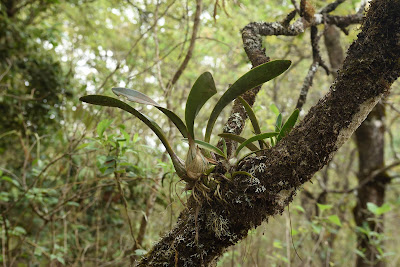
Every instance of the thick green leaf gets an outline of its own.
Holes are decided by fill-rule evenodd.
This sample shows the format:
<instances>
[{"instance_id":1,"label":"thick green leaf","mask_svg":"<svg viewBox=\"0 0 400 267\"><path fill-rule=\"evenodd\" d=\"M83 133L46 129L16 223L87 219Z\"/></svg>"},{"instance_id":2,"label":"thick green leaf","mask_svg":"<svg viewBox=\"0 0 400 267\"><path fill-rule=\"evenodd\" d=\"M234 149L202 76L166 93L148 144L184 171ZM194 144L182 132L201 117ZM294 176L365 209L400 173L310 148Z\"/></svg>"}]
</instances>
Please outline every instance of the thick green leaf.
<instances>
[{"instance_id":1,"label":"thick green leaf","mask_svg":"<svg viewBox=\"0 0 400 267\"><path fill-rule=\"evenodd\" d=\"M167 109L162 107L156 102L146 95L142 93L132 89L123 88L117 87L119 88L113 88L112 91L118 96L123 96L127 98L129 100L138 103L150 105L154 106L166 115L175 125L181 133L185 139L188 135L187 128L183 121L173 112Z\"/></svg>"},{"instance_id":2,"label":"thick green leaf","mask_svg":"<svg viewBox=\"0 0 400 267\"><path fill-rule=\"evenodd\" d=\"M208 100L210 98L217 92L214 81L212 76L210 72L206 72L199 76L199 77L194 84L190 92L186 103L185 114L185 119L188 130L193 139L194 137L194 121L196 117L200 110L203 106Z\"/></svg>"},{"instance_id":3,"label":"thick green leaf","mask_svg":"<svg viewBox=\"0 0 400 267\"><path fill-rule=\"evenodd\" d=\"M176 171L179 177L186 176L186 172L183 161L176 155L158 124L145 115L141 113L129 105L117 99L111 97L99 95L88 95L80 98L80 100L87 103L96 105L112 107L116 107L126 111L130 113L138 118L143 122L150 128L151 128L161 141L165 147L171 158Z\"/></svg>"},{"instance_id":4,"label":"thick green leaf","mask_svg":"<svg viewBox=\"0 0 400 267\"><path fill-rule=\"evenodd\" d=\"M246 141L246 139L238 135L233 134L229 133L222 133L217 136L219 136L223 138L225 138L233 140L239 143L242 143ZM256 151L261 150L258 147L251 143L247 144L246 143L246 147L253 151Z\"/></svg>"},{"instance_id":5,"label":"thick green leaf","mask_svg":"<svg viewBox=\"0 0 400 267\"><path fill-rule=\"evenodd\" d=\"M178 129L182 135L182 136L186 138L188 137L188 133L186 125L184 123L179 116L178 116L173 112L165 108L161 107L155 107L158 109L166 115L174 124Z\"/></svg>"},{"instance_id":6,"label":"thick green leaf","mask_svg":"<svg viewBox=\"0 0 400 267\"><path fill-rule=\"evenodd\" d=\"M271 132L267 133L263 133L258 135L256 135L250 138L245 141L238 147L236 151L236 155L238 155L241 149L248 144L253 142L256 141L272 137L276 136L280 133L276 132Z\"/></svg>"},{"instance_id":7,"label":"thick green leaf","mask_svg":"<svg viewBox=\"0 0 400 267\"><path fill-rule=\"evenodd\" d=\"M239 96L238 99L242 104L244 107L251 122L254 130L255 134L260 134L261 132L260 128L259 123L253 110L249 104L243 98ZM264 146L262 141L260 140L259 139L259 144L261 149L263 149Z\"/></svg>"},{"instance_id":8,"label":"thick green leaf","mask_svg":"<svg viewBox=\"0 0 400 267\"><path fill-rule=\"evenodd\" d=\"M219 115L224 108L235 99L239 96L247 91L268 81L278 76L288 69L292 61L286 60L276 60L261 65L254 68L245 74L236 81L222 96L219 100L211 113L207 126L205 136L205 141L209 143L213 127Z\"/></svg>"},{"instance_id":9,"label":"thick green leaf","mask_svg":"<svg viewBox=\"0 0 400 267\"><path fill-rule=\"evenodd\" d=\"M294 126L298 118L299 114L299 109L295 109L291 115L282 127L282 128L277 138L277 142L278 142L289 133Z\"/></svg>"},{"instance_id":10,"label":"thick green leaf","mask_svg":"<svg viewBox=\"0 0 400 267\"><path fill-rule=\"evenodd\" d=\"M226 154L224 154L224 152L215 146L212 145L206 142L199 140L195 139L194 142L200 146L198 147L201 147L208 150L213 152L223 157L224 158L226 158ZM189 140L185 138L184 140L187 141Z\"/></svg>"}]
</instances>

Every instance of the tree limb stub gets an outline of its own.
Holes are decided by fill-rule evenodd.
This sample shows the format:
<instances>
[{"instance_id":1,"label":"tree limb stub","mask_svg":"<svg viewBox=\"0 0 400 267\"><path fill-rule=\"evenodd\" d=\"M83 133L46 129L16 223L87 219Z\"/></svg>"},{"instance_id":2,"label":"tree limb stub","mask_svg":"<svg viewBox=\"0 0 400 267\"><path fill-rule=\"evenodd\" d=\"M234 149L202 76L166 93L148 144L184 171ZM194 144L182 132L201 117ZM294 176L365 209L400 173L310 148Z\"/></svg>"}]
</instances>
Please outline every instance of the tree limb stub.
<instances>
[{"instance_id":1,"label":"tree limb stub","mask_svg":"<svg viewBox=\"0 0 400 267\"><path fill-rule=\"evenodd\" d=\"M400 0L374 0L371 5L357 40L349 48L348 55L339 73L328 94L319 101L309 112L300 124L285 138L262 156L247 158L240 163L236 170L249 172L253 176L237 175L230 181L221 180L217 189L213 189L209 194L211 201L204 200L201 206L191 197L187 204L187 209L182 212L174 229L161 239L141 261L138 266L212 266L227 248L247 236L249 230L259 225L269 217L281 213L286 205L293 199L296 189L306 182L329 161L335 151L345 142L365 118L381 97L388 92L391 85L398 77L400 73ZM211 177L218 180L218 165ZM198 232L198 239L194 238Z\"/></svg>"}]
</instances>

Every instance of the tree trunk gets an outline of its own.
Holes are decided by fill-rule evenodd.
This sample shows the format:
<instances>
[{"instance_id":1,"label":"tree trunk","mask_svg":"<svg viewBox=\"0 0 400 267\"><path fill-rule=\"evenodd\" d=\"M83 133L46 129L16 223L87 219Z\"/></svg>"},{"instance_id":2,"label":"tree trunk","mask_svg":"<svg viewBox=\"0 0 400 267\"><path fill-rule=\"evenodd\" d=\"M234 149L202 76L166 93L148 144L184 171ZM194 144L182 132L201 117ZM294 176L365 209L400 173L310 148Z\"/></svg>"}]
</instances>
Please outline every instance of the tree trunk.
<instances>
[{"instance_id":1,"label":"tree trunk","mask_svg":"<svg viewBox=\"0 0 400 267\"><path fill-rule=\"evenodd\" d=\"M386 173L380 174L369 182L364 181L370 178L372 172L384 167L384 123L385 111L383 103L378 103L377 105L358 129L355 134L359 157L359 168L358 179L361 186L357 192L357 204L353 211L356 224L358 227L369 228L369 231L374 231L378 233L383 233L383 216L377 217L367 210L367 203L370 202L380 207L384 202L386 184L391 180ZM364 257L357 255L356 266L360 267L369 266L384 267L385 263L377 258L380 253L366 234L359 232L357 238L357 248L364 253ZM370 238L377 239L374 236Z\"/></svg>"},{"instance_id":2,"label":"tree trunk","mask_svg":"<svg viewBox=\"0 0 400 267\"><path fill-rule=\"evenodd\" d=\"M359 157L359 172L358 176L359 184L362 185L370 176L374 171L384 167L384 120L385 112L383 103L378 103L367 118L355 132L356 141ZM383 233L383 217L376 218L372 213L367 211L367 203L371 202L378 206L382 205L384 201L385 189L385 184L389 181L387 175L383 173L370 182L360 187L357 196L357 204L354 210L354 218L358 227L368 226L371 231L375 231L379 233ZM329 26L324 33L325 41L333 74L336 76L336 72L342 64L344 54L340 44L340 32L333 26ZM378 260L379 251L370 242L369 237L359 231L357 238L357 249L363 252L365 256L357 255L356 266L360 267L369 266L384 267L386 263Z\"/></svg>"},{"instance_id":3,"label":"tree trunk","mask_svg":"<svg viewBox=\"0 0 400 267\"><path fill-rule=\"evenodd\" d=\"M352 135L383 95L388 92L392 83L398 78L400 71L400 0L376 0L372 3L357 40L351 46L344 64L328 94L320 100L290 134L276 145L260 156L247 157L227 170L222 163L205 179L194 187L185 209L179 216L176 226L158 242L148 254L139 262L139 266L212 266L228 247L246 237L249 230L258 226L269 217L282 213L285 207L291 202L299 187L310 180L314 173L326 165L338 148ZM251 176L239 174L227 179L224 174L236 171L248 172Z\"/></svg>"}]
</instances>

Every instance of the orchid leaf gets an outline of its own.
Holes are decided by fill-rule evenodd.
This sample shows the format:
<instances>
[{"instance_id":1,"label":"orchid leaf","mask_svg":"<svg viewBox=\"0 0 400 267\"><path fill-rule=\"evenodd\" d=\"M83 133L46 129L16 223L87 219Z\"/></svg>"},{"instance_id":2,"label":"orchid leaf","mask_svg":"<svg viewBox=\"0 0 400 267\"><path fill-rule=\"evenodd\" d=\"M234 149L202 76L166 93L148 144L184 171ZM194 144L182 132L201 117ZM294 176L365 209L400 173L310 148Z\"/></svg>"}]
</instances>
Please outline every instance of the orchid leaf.
<instances>
[{"instance_id":1,"label":"orchid leaf","mask_svg":"<svg viewBox=\"0 0 400 267\"><path fill-rule=\"evenodd\" d=\"M223 137L222 142L223 148L223 152L226 156L227 154L227 145L225 140Z\"/></svg>"},{"instance_id":2,"label":"orchid leaf","mask_svg":"<svg viewBox=\"0 0 400 267\"><path fill-rule=\"evenodd\" d=\"M178 116L173 112L165 108L161 107L155 107L158 109L166 115L174 124L178 129L184 138L186 138L188 137L188 133L186 125L184 123L179 116Z\"/></svg>"},{"instance_id":3,"label":"orchid leaf","mask_svg":"<svg viewBox=\"0 0 400 267\"><path fill-rule=\"evenodd\" d=\"M290 132L294 126L299 116L299 109L295 109L288 119L282 127L282 128L280 131L276 141L278 142Z\"/></svg>"},{"instance_id":4,"label":"orchid leaf","mask_svg":"<svg viewBox=\"0 0 400 267\"><path fill-rule=\"evenodd\" d=\"M276 132L280 132L282 125L282 115L280 112L279 115L277 117L275 125L275 130Z\"/></svg>"},{"instance_id":5,"label":"orchid leaf","mask_svg":"<svg viewBox=\"0 0 400 267\"><path fill-rule=\"evenodd\" d=\"M238 147L236 151L236 155L238 155L241 149L248 144L253 142L256 141L276 136L280 133L278 132L267 132L269 133L264 133L257 135L254 136L250 138L245 141Z\"/></svg>"},{"instance_id":6,"label":"orchid leaf","mask_svg":"<svg viewBox=\"0 0 400 267\"><path fill-rule=\"evenodd\" d=\"M252 151L250 152L241 157L237 162L239 162L249 156L256 153L267 150L268 149L258 149L260 150Z\"/></svg>"},{"instance_id":7,"label":"orchid leaf","mask_svg":"<svg viewBox=\"0 0 400 267\"><path fill-rule=\"evenodd\" d=\"M80 100L87 103L96 105L112 107L116 107L128 112L140 119L143 122L156 134L165 147L173 162L173 164L178 175L178 176L182 177L186 175L186 172L183 161L176 155L163 132L158 124L145 115L135 109L129 105L115 98L99 95L88 95L80 98Z\"/></svg>"},{"instance_id":8,"label":"orchid leaf","mask_svg":"<svg viewBox=\"0 0 400 267\"><path fill-rule=\"evenodd\" d=\"M229 133L222 133L217 136L224 138L230 139L239 143L242 143L246 141L246 139L241 136ZM251 143L247 143L249 144L246 144L246 147L253 151L256 151L260 149L255 145Z\"/></svg>"},{"instance_id":9,"label":"orchid leaf","mask_svg":"<svg viewBox=\"0 0 400 267\"><path fill-rule=\"evenodd\" d=\"M272 148L273 147L274 147L276 143L274 139L275 138L270 138Z\"/></svg>"},{"instance_id":10,"label":"orchid leaf","mask_svg":"<svg viewBox=\"0 0 400 267\"><path fill-rule=\"evenodd\" d=\"M249 173L245 171L236 171L232 173L232 178L233 178L238 175L243 175L247 176L251 178L253 178L253 176Z\"/></svg>"},{"instance_id":11,"label":"orchid leaf","mask_svg":"<svg viewBox=\"0 0 400 267\"><path fill-rule=\"evenodd\" d=\"M200 146L198 147L200 147L215 153L226 159L226 154L224 154L224 152L215 146L212 145L206 142L199 140L195 139L194 142ZM185 138L184 140L187 141L189 140Z\"/></svg>"},{"instance_id":12,"label":"orchid leaf","mask_svg":"<svg viewBox=\"0 0 400 267\"><path fill-rule=\"evenodd\" d=\"M112 88L112 91L118 96L123 96L127 98L129 100L137 103L150 105L154 106L166 115L175 125L181 133L185 139L188 135L187 128L183 121L173 112L172 111L162 107L156 102L146 95L142 93L132 89L118 87L116 88Z\"/></svg>"},{"instance_id":13,"label":"orchid leaf","mask_svg":"<svg viewBox=\"0 0 400 267\"><path fill-rule=\"evenodd\" d=\"M205 141L209 143L213 127L219 115L224 108L235 99L239 96L247 91L268 81L278 76L288 69L292 61L286 60L276 60L261 65L254 68L245 74L236 81L222 96L218 101L211 113L206 129L205 137Z\"/></svg>"},{"instance_id":14,"label":"orchid leaf","mask_svg":"<svg viewBox=\"0 0 400 267\"><path fill-rule=\"evenodd\" d=\"M185 119L186 123L189 133L194 140L194 121L196 117L200 110L203 106L212 96L216 94L217 91L215 85L214 80L210 72L206 72L199 76L199 77L194 84L190 92L186 103L185 112Z\"/></svg>"},{"instance_id":15,"label":"orchid leaf","mask_svg":"<svg viewBox=\"0 0 400 267\"><path fill-rule=\"evenodd\" d=\"M127 98L128 100L139 103L144 104L146 104L154 106L160 106L159 104L152 99L146 95L138 91L131 89L119 87L114 87L116 88L112 88L113 93L117 95L118 96L123 96Z\"/></svg>"},{"instance_id":16,"label":"orchid leaf","mask_svg":"<svg viewBox=\"0 0 400 267\"><path fill-rule=\"evenodd\" d=\"M239 96L238 99L242 104L245 109L250 120L252 124L255 134L260 134L261 132L260 128L259 123L253 110L246 100ZM261 150L264 146L263 141L259 140L259 143Z\"/></svg>"}]
</instances>

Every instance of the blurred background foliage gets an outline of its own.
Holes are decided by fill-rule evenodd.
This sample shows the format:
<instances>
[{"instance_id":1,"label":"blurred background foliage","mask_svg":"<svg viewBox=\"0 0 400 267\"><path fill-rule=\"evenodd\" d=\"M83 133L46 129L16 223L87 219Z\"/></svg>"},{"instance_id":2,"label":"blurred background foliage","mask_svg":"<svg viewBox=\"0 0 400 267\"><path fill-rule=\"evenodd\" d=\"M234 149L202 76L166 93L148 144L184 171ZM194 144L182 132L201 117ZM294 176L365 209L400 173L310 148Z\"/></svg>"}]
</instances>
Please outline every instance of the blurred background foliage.
<instances>
[{"instance_id":1,"label":"blurred background foliage","mask_svg":"<svg viewBox=\"0 0 400 267\"><path fill-rule=\"evenodd\" d=\"M86 105L78 101L79 96L92 93L112 95L110 88L117 86L132 88L143 92L182 116L187 94L196 79L204 71L210 71L213 75L220 95L239 77L251 67L243 50L240 29L252 21L280 21L294 8L288 0L258 1L204 1L198 36L192 57L178 82L170 90L167 85L185 56L189 45L195 7L195 1L77 0L65 1L51 0L31 1L1 0L0 12L0 216L1 248L0 262L5 266L129 266L132 260L149 250L160 235L171 229L190 192L184 192L184 185L173 173L173 167L158 139L138 120L119 110ZM356 232L361 231L378 237L373 245L379 249L388 266L399 266L399 234L400 194L398 168L391 168L392 182L388 188L384 207L369 206L370 211L379 215L384 213L385 232L379 234L372 229L356 227L352 213L355 203L355 193L328 194L322 205L316 197L324 188L345 189L357 187L357 156L354 141L348 141L328 166L314 176L313 182L305 185L287 211L250 233L247 239L228 250L220 260L218 266L347 266L361 253L356 248ZM312 59L308 31L296 37L267 37L265 44L267 54L273 59L290 59L293 63L289 71L264 86L257 98L254 109L264 131L271 131L276 118L269 105L275 104L287 118L295 106L302 83ZM399 82L385 101L389 104L386 115L386 162L397 161L400 148L399 125ZM183 159L188 148L162 114L155 108L136 106L159 123ZM326 93L333 78L319 70L301 116ZM216 96L200 113L195 128L199 135L203 131ZM341 5L334 13L342 15L355 12L359 1L351 0ZM353 26L348 36L341 34L344 50L355 39L359 26ZM230 110L226 109L217 121L216 131L220 132ZM326 5L327 1L315 0L312 4L317 8ZM243 135L250 136L252 129L248 124ZM327 62L326 52L322 45L322 55Z\"/></svg>"}]
</instances>

